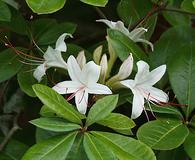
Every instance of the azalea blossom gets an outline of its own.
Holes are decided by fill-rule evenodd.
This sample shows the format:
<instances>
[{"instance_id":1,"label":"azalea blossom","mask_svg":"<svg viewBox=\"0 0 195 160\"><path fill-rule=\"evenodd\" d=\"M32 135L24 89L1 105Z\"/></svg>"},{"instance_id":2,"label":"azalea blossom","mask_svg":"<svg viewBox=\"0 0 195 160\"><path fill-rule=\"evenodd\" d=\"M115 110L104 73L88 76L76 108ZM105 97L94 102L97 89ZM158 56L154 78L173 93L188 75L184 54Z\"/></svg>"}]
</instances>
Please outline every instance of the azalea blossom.
<instances>
[{"instance_id":1,"label":"azalea blossom","mask_svg":"<svg viewBox=\"0 0 195 160\"><path fill-rule=\"evenodd\" d=\"M46 73L46 70L50 68L51 67L56 67L60 68L67 69L67 65L65 61L64 61L62 57L61 52L65 52L67 51L67 47L65 42L64 41L65 37L68 36L72 37L71 36L70 34L65 33L61 35L56 42L56 44L55 49L49 46L46 51L44 55L43 56L44 60L35 70L33 74L34 77L40 82L42 78Z\"/></svg>"},{"instance_id":2,"label":"azalea blossom","mask_svg":"<svg viewBox=\"0 0 195 160\"><path fill-rule=\"evenodd\" d=\"M168 100L168 96L166 93L159 89L152 86L155 84L160 80L165 73L166 69L166 65L162 65L155 69L150 72L149 70L149 66L146 62L142 61L138 61L140 62L137 62L138 71L136 75L134 80L126 80L119 82L123 85L129 88L130 88L133 93L134 97L133 96L132 113L131 117L134 119L140 116L144 108L144 99L145 99L151 102L160 103L164 102L165 104Z\"/></svg>"},{"instance_id":3,"label":"azalea blossom","mask_svg":"<svg viewBox=\"0 0 195 160\"><path fill-rule=\"evenodd\" d=\"M123 22L121 21L119 21L115 22L104 19L99 19L101 20L97 20L97 22L102 22L106 24L106 25L112 29L113 29L117 30L121 32L130 38L132 41L137 42L142 42L147 44L150 45L150 46L153 51L153 44L147 40L141 37L143 36L146 31L147 33L147 29L146 29L142 27L136 28L130 32L129 31L125 26Z\"/></svg>"},{"instance_id":4,"label":"azalea blossom","mask_svg":"<svg viewBox=\"0 0 195 160\"><path fill-rule=\"evenodd\" d=\"M69 75L71 79L71 81L64 81L57 84L53 87L54 90L60 94L68 94L73 93L70 98L75 97L75 101L77 108L80 113L85 114L87 109L88 101L88 95L91 94L112 94L112 92L107 86L97 83L98 79L99 79L101 67L97 65L92 61L91 61L87 63L81 69L76 59L72 56L70 56L67 61L67 67Z\"/></svg>"}]
</instances>

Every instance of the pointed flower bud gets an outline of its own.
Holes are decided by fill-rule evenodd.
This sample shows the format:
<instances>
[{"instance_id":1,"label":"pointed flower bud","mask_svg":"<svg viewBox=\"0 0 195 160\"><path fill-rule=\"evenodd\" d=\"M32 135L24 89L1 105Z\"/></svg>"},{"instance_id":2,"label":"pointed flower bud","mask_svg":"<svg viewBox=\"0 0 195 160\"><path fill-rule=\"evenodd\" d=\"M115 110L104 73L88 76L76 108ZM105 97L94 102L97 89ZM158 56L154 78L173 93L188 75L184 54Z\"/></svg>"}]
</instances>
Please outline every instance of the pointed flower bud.
<instances>
[{"instance_id":1,"label":"pointed flower bud","mask_svg":"<svg viewBox=\"0 0 195 160\"><path fill-rule=\"evenodd\" d=\"M84 51L83 51L79 52L79 53L76 59L77 59L78 65L79 63L80 68L84 68L83 67L86 63L86 59Z\"/></svg>"},{"instance_id":2,"label":"pointed flower bud","mask_svg":"<svg viewBox=\"0 0 195 160\"><path fill-rule=\"evenodd\" d=\"M100 64L100 59L102 54L103 46L101 45L95 49L93 55L94 62L97 64Z\"/></svg>"},{"instance_id":3,"label":"pointed flower bud","mask_svg":"<svg viewBox=\"0 0 195 160\"><path fill-rule=\"evenodd\" d=\"M104 83L106 78L108 67L108 63L107 56L108 55L104 54L101 59L100 63L101 69L100 78L100 82Z\"/></svg>"},{"instance_id":4,"label":"pointed flower bud","mask_svg":"<svg viewBox=\"0 0 195 160\"><path fill-rule=\"evenodd\" d=\"M119 71L117 75L119 79L120 80L127 79L125 78L129 77L132 71L133 67L133 57L131 53L130 53L129 57L124 61L120 67Z\"/></svg>"}]
</instances>

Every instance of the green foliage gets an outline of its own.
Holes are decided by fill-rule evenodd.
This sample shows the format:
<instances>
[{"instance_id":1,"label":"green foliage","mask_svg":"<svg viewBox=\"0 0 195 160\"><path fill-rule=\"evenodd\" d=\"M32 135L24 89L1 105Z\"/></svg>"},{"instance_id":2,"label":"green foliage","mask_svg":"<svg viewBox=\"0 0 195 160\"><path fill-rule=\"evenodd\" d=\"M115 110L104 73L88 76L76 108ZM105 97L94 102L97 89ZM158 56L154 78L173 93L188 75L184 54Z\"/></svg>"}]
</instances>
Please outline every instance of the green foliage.
<instances>
[{"instance_id":1,"label":"green foliage","mask_svg":"<svg viewBox=\"0 0 195 160\"><path fill-rule=\"evenodd\" d=\"M118 101L118 96L116 95L112 95L114 96L108 96L103 98L99 100L94 104L89 112L88 117L87 115L86 125L88 126L94 123L103 119L109 115L115 108Z\"/></svg>"},{"instance_id":2,"label":"green foliage","mask_svg":"<svg viewBox=\"0 0 195 160\"><path fill-rule=\"evenodd\" d=\"M106 117L102 120L98 121L97 123L110 128L114 130L119 133L125 134L126 135L130 135L131 133L131 128L135 127L135 122L134 124L133 120L128 117L121 114L116 113L112 113Z\"/></svg>"},{"instance_id":3,"label":"green foliage","mask_svg":"<svg viewBox=\"0 0 195 160\"><path fill-rule=\"evenodd\" d=\"M14 51L10 49L8 49L3 51L2 51L0 55L0 82L2 82L9 79L13 76L19 71L22 66L21 62L18 61L18 55L14 53Z\"/></svg>"},{"instance_id":4,"label":"green foliage","mask_svg":"<svg viewBox=\"0 0 195 160\"><path fill-rule=\"evenodd\" d=\"M189 133L188 129L182 122L178 121L169 120L165 121L156 120L144 124L144 125L140 127L137 133L137 135L138 139L146 144L152 148L158 150L170 150L176 148L182 144L185 140Z\"/></svg>"},{"instance_id":5,"label":"green foliage","mask_svg":"<svg viewBox=\"0 0 195 160\"><path fill-rule=\"evenodd\" d=\"M108 0L80 0L80 1L85 3L88 4L95 6L104 7L108 2Z\"/></svg>"},{"instance_id":6,"label":"green foliage","mask_svg":"<svg viewBox=\"0 0 195 160\"><path fill-rule=\"evenodd\" d=\"M63 7L66 1L67 0L54 0L56 1L50 0L26 0L26 2L30 8L31 8L33 12L40 14L46 14L55 12Z\"/></svg>"},{"instance_id":7,"label":"green foliage","mask_svg":"<svg viewBox=\"0 0 195 160\"><path fill-rule=\"evenodd\" d=\"M137 61L143 59L143 60L147 59L146 55L145 54L135 43L122 33L119 31L108 29L108 42L112 47L115 52L122 61L124 61L129 55L131 53L133 54L135 61Z\"/></svg>"},{"instance_id":8,"label":"green foliage","mask_svg":"<svg viewBox=\"0 0 195 160\"><path fill-rule=\"evenodd\" d=\"M190 133L186 139L184 144L184 148L187 153L191 158L193 160L195 159L195 155L194 151L195 143L194 138L195 140L195 133L193 132L191 133Z\"/></svg>"},{"instance_id":9,"label":"green foliage","mask_svg":"<svg viewBox=\"0 0 195 160\"><path fill-rule=\"evenodd\" d=\"M192 0L184 0L181 5L182 6L180 7L186 11L193 13L195 13L195 7L193 5L194 1Z\"/></svg>"},{"instance_id":10,"label":"green foliage","mask_svg":"<svg viewBox=\"0 0 195 160\"><path fill-rule=\"evenodd\" d=\"M59 117L63 117L63 118L75 123L81 124L82 123L81 120L84 116L78 112L60 95L50 88L46 86L38 84L36 85L34 85L33 88L35 92L35 93L45 105L56 113Z\"/></svg>"},{"instance_id":11,"label":"green foliage","mask_svg":"<svg viewBox=\"0 0 195 160\"><path fill-rule=\"evenodd\" d=\"M4 2L0 1L0 21L8 21L8 23L11 19L11 10L10 12L9 8Z\"/></svg>"}]
</instances>

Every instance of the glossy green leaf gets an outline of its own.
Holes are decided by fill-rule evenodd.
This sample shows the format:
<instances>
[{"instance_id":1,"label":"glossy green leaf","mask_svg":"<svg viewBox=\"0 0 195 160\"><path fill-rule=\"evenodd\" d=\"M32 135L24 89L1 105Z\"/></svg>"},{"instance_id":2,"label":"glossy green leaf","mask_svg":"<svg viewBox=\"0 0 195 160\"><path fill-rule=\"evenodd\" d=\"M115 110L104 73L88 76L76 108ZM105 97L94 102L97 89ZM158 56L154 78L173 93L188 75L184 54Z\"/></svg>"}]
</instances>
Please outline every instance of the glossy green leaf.
<instances>
[{"instance_id":1,"label":"glossy green leaf","mask_svg":"<svg viewBox=\"0 0 195 160\"><path fill-rule=\"evenodd\" d=\"M152 150L146 145L138 140L128 137L117 134L110 133L106 132L97 132L93 131L92 134L100 140L109 148L113 151L120 160L156 160L155 156Z\"/></svg>"},{"instance_id":2,"label":"glossy green leaf","mask_svg":"<svg viewBox=\"0 0 195 160\"><path fill-rule=\"evenodd\" d=\"M35 41L38 45L50 45L56 42L56 41L60 35L64 33L68 33L72 34L74 33L76 29L76 25L75 24L66 22L62 23L57 23L57 21L55 19L43 18L41 19L40 19L33 21L31 25L32 27L32 31L33 37Z\"/></svg>"},{"instance_id":3,"label":"glossy green leaf","mask_svg":"<svg viewBox=\"0 0 195 160\"><path fill-rule=\"evenodd\" d=\"M22 65L22 63L18 61L18 57L17 54L15 54L11 49L7 49L3 51L0 54L0 82L2 82L6 80L7 80L15 75L20 69Z\"/></svg>"},{"instance_id":4,"label":"glossy green leaf","mask_svg":"<svg viewBox=\"0 0 195 160\"><path fill-rule=\"evenodd\" d=\"M83 143L85 151L86 152L89 159L92 160L115 160L116 158L112 152L111 150L95 137L94 136L87 133L84 134L84 139Z\"/></svg>"},{"instance_id":5,"label":"glossy green leaf","mask_svg":"<svg viewBox=\"0 0 195 160\"><path fill-rule=\"evenodd\" d=\"M38 97L43 103L44 104L49 108L54 111L57 115L66 119L72 122L80 124L83 122L81 120L84 116L74 109L72 105L67 102L64 98L52 89L46 86L38 84L37 84L33 86L35 93Z\"/></svg>"},{"instance_id":6,"label":"glossy green leaf","mask_svg":"<svg viewBox=\"0 0 195 160\"><path fill-rule=\"evenodd\" d=\"M25 154L22 159L23 160L44 160L52 160L50 159L62 160L66 159L67 155L71 148L74 142L75 138L77 134L76 132L72 133L71 133L65 136L57 136L47 140L41 142L37 144L36 144L29 149Z\"/></svg>"},{"instance_id":7,"label":"glossy green leaf","mask_svg":"<svg viewBox=\"0 0 195 160\"><path fill-rule=\"evenodd\" d=\"M83 142L84 135L85 134L82 133L78 134L74 142L74 144L73 144L71 149L66 159L67 160L78 160L78 156L79 158L79 160L88 160L87 156L84 149Z\"/></svg>"},{"instance_id":8,"label":"glossy green leaf","mask_svg":"<svg viewBox=\"0 0 195 160\"><path fill-rule=\"evenodd\" d=\"M195 160L195 154L194 150L195 146L195 132L191 132L187 138L186 139L184 143L184 148L186 152L190 157L192 160Z\"/></svg>"},{"instance_id":9,"label":"glossy green leaf","mask_svg":"<svg viewBox=\"0 0 195 160\"><path fill-rule=\"evenodd\" d=\"M55 115L56 117L55 112L45 105L44 104L41 108L40 113L41 116L46 117L55 117Z\"/></svg>"},{"instance_id":10,"label":"glossy green leaf","mask_svg":"<svg viewBox=\"0 0 195 160\"><path fill-rule=\"evenodd\" d=\"M88 114L86 122L86 125L89 126L94 123L105 118L106 117L114 110L117 104L118 100L118 95L110 95L112 96L107 96L99 100L93 105Z\"/></svg>"},{"instance_id":11,"label":"glossy green leaf","mask_svg":"<svg viewBox=\"0 0 195 160\"><path fill-rule=\"evenodd\" d=\"M0 159L3 160L13 160L11 157L3 153L0 153Z\"/></svg>"},{"instance_id":12,"label":"glossy green leaf","mask_svg":"<svg viewBox=\"0 0 195 160\"><path fill-rule=\"evenodd\" d=\"M193 5L194 1L193 3L194 0L183 0L182 5L181 3L181 8L186 11L193 13L195 13L195 7Z\"/></svg>"},{"instance_id":13,"label":"glossy green leaf","mask_svg":"<svg viewBox=\"0 0 195 160\"><path fill-rule=\"evenodd\" d=\"M43 129L56 132L65 132L69 131L78 130L82 127L81 126L77 124L71 123L59 118L37 118L39 119L32 120L29 122L36 126Z\"/></svg>"},{"instance_id":14,"label":"glossy green leaf","mask_svg":"<svg viewBox=\"0 0 195 160\"><path fill-rule=\"evenodd\" d=\"M11 19L11 12L9 8L4 2L0 1L0 21L8 21L8 23Z\"/></svg>"},{"instance_id":15,"label":"glossy green leaf","mask_svg":"<svg viewBox=\"0 0 195 160\"><path fill-rule=\"evenodd\" d=\"M195 7L195 0L192 2L194 9Z\"/></svg>"},{"instance_id":16,"label":"glossy green leaf","mask_svg":"<svg viewBox=\"0 0 195 160\"><path fill-rule=\"evenodd\" d=\"M66 1L67 0L54 0L56 1L50 0L26 0L26 2L30 8L31 8L33 12L40 14L46 14L53 13L61 9L65 5Z\"/></svg>"},{"instance_id":17,"label":"glossy green leaf","mask_svg":"<svg viewBox=\"0 0 195 160\"><path fill-rule=\"evenodd\" d=\"M133 54L135 61L142 60L140 59L144 60L147 59L147 58L145 54L136 43L131 40L121 32L116 30L108 29L108 42L112 47L113 49L122 61L126 59L129 55L131 53Z\"/></svg>"},{"instance_id":18,"label":"glossy green leaf","mask_svg":"<svg viewBox=\"0 0 195 160\"><path fill-rule=\"evenodd\" d=\"M180 121L173 121L169 120L165 121L155 120L156 121L151 121L141 126L138 131L137 134L138 139L146 144L152 148L158 150L170 150L176 148L182 144L185 140L188 135L189 132L187 127Z\"/></svg>"},{"instance_id":19,"label":"glossy green leaf","mask_svg":"<svg viewBox=\"0 0 195 160\"><path fill-rule=\"evenodd\" d=\"M183 115L181 113L176 107L172 106L162 106L150 105L150 107L145 108L149 111L156 112L157 113L168 114L172 114L177 116L181 118L183 118Z\"/></svg>"},{"instance_id":20,"label":"glossy green leaf","mask_svg":"<svg viewBox=\"0 0 195 160\"><path fill-rule=\"evenodd\" d=\"M97 123L107 127L111 128L117 132L127 135L131 135L132 134L131 132L131 128L135 127L135 124L133 120L128 117L118 113L112 113L103 119L97 122Z\"/></svg>"},{"instance_id":21,"label":"glossy green leaf","mask_svg":"<svg viewBox=\"0 0 195 160\"><path fill-rule=\"evenodd\" d=\"M80 1L90 5L96 6L103 7L108 3L108 0L80 0Z\"/></svg>"},{"instance_id":22,"label":"glossy green leaf","mask_svg":"<svg viewBox=\"0 0 195 160\"><path fill-rule=\"evenodd\" d=\"M188 117L191 112L195 109L195 102L193 94L194 94L195 90L195 74L194 76L195 68L195 56L194 52L195 48L195 41L194 43L190 43L178 48L177 53L177 55L173 56L171 60L169 62L168 71L171 84L172 87L174 92L177 96L178 101L179 99L180 104L184 104L189 105L183 109L185 109L186 116Z\"/></svg>"}]
</instances>

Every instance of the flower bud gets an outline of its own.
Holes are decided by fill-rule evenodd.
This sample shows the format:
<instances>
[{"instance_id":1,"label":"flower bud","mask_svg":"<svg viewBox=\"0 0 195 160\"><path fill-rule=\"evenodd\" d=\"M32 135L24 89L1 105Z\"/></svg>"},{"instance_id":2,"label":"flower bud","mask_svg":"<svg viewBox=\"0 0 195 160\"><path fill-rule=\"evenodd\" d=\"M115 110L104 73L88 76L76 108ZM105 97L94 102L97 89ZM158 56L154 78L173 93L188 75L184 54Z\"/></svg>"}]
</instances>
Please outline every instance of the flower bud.
<instances>
[{"instance_id":1,"label":"flower bud","mask_svg":"<svg viewBox=\"0 0 195 160\"><path fill-rule=\"evenodd\" d=\"M124 61L120 67L119 71L117 75L117 76L119 79L120 80L127 79L125 78L129 77L132 71L133 67L133 58L131 53L128 58Z\"/></svg>"},{"instance_id":2,"label":"flower bud","mask_svg":"<svg viewBox=\"0 0 195 160\"><path fill-rule=\"evenodd\" d=\"M100 64L100 60L102 53L103 47L101 44L100 46L96 48L93 54L93 58L95 63L98 64Z\"/></svg>"},{"instance_id":3,"label":"flower bud","mask_svg":"<svg viewBox=\"0 0 195 160\"><path fill-rule=\"evenodd\" d=\"M82 70L83 67L86 63L86 58L84 52L85 51L80 51L77 57L78 58L76 58L78 63Z\"/></svg>"},{"instance_id":4,"label":"flower bud","mask_svg":"<svg viewBox=\"0 0 195 160\"><path fill-rule=\"evenodd\" d=\"M104 83L106 78L108 67L107 55L105 54L104 54L101 59L100 64L101 67L100 80L103 84Z\"/></svg>"}]
</instances>

